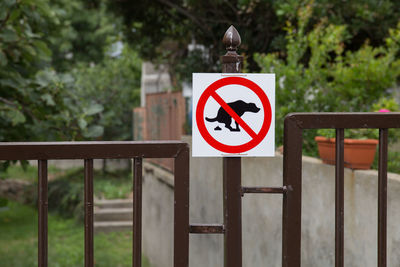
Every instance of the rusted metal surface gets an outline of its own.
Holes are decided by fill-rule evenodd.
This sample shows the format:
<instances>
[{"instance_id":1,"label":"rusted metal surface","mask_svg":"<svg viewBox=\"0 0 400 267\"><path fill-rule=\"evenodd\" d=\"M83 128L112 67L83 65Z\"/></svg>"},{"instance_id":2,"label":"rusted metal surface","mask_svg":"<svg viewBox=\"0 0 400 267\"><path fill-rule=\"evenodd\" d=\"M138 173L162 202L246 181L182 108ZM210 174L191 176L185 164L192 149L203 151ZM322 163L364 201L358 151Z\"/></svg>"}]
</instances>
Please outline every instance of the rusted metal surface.
<instances>
[{"instance_id":1,"label":"rusted metal surface","mask_svg":"<svg viewBox=\"0 0 400 267\"><path fill-rule=\"evenodd\" d=\"M48 267L48 179L47 164L48 164L47 160L39 160L38 163L38 267Z\"/></svg>"},{"instance_id":2,"label":"rusted metal surface","mask_svg":"<svg viewBox=\"0 0 400 267\"><path fill-rule=\"evenodd\" d=\"M93 212L94 205L93 198L93 159L85 159L84 162L84 207L85 211L84 216L84 220L85 230L84 228L85 236L85 267L94 267L94 249Z\"/></svg>"},{"instance_id":3,"label":"rusted metal surface","mask_svg":"<svg viewBox=\"0 0 400 267\"><path fill-rule=\"evenodd\" d=\"M135 158L133 164L134 175L133 188L134 193L133 198L134 198L133 203L133 267L141 267L142 265L141 261L142 253L142 158Z\"/></svg>"},{"instance_id":4,"label":"rusted metal surface","mask_svg":"<svg viewBox=\"0 0 400 267\"><path fill-rule=\"evenodd\" d=\"M283 184L287 189L286 193L283 197L282 240L282 267L299 267L301 263L301 202L302 178L301 174L302 170L302 130L296 123L296 117L292 116L293 117L286 117L284 124L284 143L283 174Z\"/></svg>"},{"instance_id":5,"label":"rusted metal surface","mask_svg":"<svg viewBox=\"0 0 400 267\"><path fill-rule=\"evenodd\" d=\"M241 43L241 37L236 29L233 25L228 28L225 34L222 41L226 48L227 52L224 56L221 57L222 67L222 73L240 73L242 69L243 61L243 57L237 54L237 50Z\"/></svg>"},{"instance_id":6,"label":"rusted metal surface","mask_svg":"<svg viewBox=\"0 0 400 267\"><path fill-rule=\"evenodd\" d=\"M189 262L189 187L189 147L187 145L181 149L175 159L174 172L175 177L174 190L174 267L187 267Z\"/></svg>"},{"instance_id":7,"label":"rusted metal surface","mask_svg":"<svg viewBox=\"0 0 400 267\"><path fill-rule=\"evenodd\" d=\"M335 171L335 267L343 267L344 263L344 129L340 128L341 129L336 129L336 147L335 154L336 152Z\"/></svg>"},{"instance_id":8,"label":"rusted metal surface","mask_svg":"<svg viewBox=\"0 0 400 267\"><path fill-rule=\"evenodd\" d=\"M197 234L223 234L224 232L224 225L220 224L207 224L209 225L201 224L191 224L190 227L190 233Z\"/></svg>"},{"instance_id":9,"label":"rusted metal surface","mask_svg":"<svg viewBox=\"0 0 400 267\"><path fill-rule=\"evenodd\" d=\"M343 254L344 240L343 224L344 220L344 193L343 186L344 158L343 154L344 148L343 142L344 138L344 129L351 128L363 128L380 129L379 146L378 196L378 266L382 267L386 266L387 260L386 249L387 251L387 156L388 128L400 128L400 113L396 112L389 113L294 113L287 115L285 119L284 138L284 184L287 188L283 203L283 235L282 264L286 267L300 266L301 262L301 161L302 131L306 129L314 129L327 128L336 129L336 189L335 200L336 204L335 243L335 266L343 266L344 258Z\"/></svg>"},{"instance_id":10,"label":"rusted metal surface","mask_svg":"<svg viewBox=\"0 0 400 267\"><path fill-rule=\"evenodd\" d=\"M47 166L47 161L51 159L83 159L85 168L84 187L84 208L85 212L84 225L85 234L84 235L85 252L84 267L94 267L93 234L93 159L114 158L135 158L134 178L134 194L135 198L134 217L133 266L140 266L141 248L141 206L142 158L175 158L175 187L174 218L175 222L174 233L174 267L188 267L189 233L189 149L186 143L178 141L148 141L146 142L47 142L17 143L0 143L0 160L12 160L33 159L38 160L38 267L48 267L48 229Z\"/></svg>"},{"instance_id":11,"label":"rusted metal surface","mask_svg":"<svg viewBox=\"0 0 400 267\"><path fill-rule=\"evenodd\" d=\"M286 187L242 187L242 196L246 193L259 193L276 194L283 194L287 191Z\"/></svg>"},{"instance_id":12,"label":"rusted metal surface","mask_svg":"<svg viewBox=\"0 0 400 267\"><path fill-rule=\"evenodd\" d=\"M178 141L123 141L97 142L43 142L19 143L9 142L1 143L0 160L26 160L49 159L82 159L91 158L95 159L112 158L112 159L141 157L150 158L157 158L161 157L170 158L175 158L178 151L186 146L186 143Z\"/></svg>"},{"instance_id":13,"label":"rusted metal surface","mask_svg":"<svg viewBox=\"0 0 400 267\"><path fill-rule=\"evenodd\" d=\"M242 218L241 209L241 158L235 158L223 158L223 195L224 199L223 203L225 232L224 239L225 257L224 261L225 267L242 267L242 231L241 216Z\"/></svg>"},{"instance_id":14,"label":"rusted metal surface","mask_svg":"<svg viewBox=\"0 0 400 267\"><path fill-rule=\"evenodd\" d=\"M387 263L387 199L387 172L388 138L388 129L379 129L379 148L378 183L378 267L386 267Z\"/></svg>"},{"instance_id":15,"label":"rusted metal surface","mask_svg":"<svg viewBox=\"0 0 400 267\"><path fill-rule=\"evenodd\" d=\"M223 200L224 222L225 231L224 240L224 248L225 250L224 267L242 267L242 217L241 210L242 206L241 199L242 195L241 180L241 157L229 157L223 159ZM236 51L241 42L240 36L236 29L231 25L224 35L223 42L227 49L227 53L221 57L222 67L222 73L240 73L243 62L243 57L238 55Z\"/></svg>"},{"instance_id":16,"label":"rusted metal surface","mask_svg":"<svg viewBox=\"0 0 400 267\"><path fill-rule=\"evenodd\" d=\"M297 127L301 129L314 129L329 128L333 129L340 128L389 128L400 128L399 112L389 112L385 113L375 112L345 112L341 113L331 112L326 112L322 113L292 113L287 115L286 118L296 124Z\"/></svg>"}]
</instances>

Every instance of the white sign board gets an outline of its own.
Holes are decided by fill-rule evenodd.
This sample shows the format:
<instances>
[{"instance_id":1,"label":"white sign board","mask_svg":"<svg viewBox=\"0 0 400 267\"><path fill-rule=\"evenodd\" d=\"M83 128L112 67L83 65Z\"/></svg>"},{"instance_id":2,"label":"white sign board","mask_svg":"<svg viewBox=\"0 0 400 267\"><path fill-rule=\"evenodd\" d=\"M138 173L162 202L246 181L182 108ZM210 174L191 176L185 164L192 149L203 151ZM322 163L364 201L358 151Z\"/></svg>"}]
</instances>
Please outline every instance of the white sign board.
<instances>
[{"instance_id":1,"label":"white sign board","mask_svg":"<svg viewBox=\"0 0 400 267\"><path fill-rule=\"evenodd\" d=\"M246 157L263 157L274 156L275 150L275 74L249 74L193 73L193 102L192 157L219 157L223 156Z\"/></svg>"}]
</instances>

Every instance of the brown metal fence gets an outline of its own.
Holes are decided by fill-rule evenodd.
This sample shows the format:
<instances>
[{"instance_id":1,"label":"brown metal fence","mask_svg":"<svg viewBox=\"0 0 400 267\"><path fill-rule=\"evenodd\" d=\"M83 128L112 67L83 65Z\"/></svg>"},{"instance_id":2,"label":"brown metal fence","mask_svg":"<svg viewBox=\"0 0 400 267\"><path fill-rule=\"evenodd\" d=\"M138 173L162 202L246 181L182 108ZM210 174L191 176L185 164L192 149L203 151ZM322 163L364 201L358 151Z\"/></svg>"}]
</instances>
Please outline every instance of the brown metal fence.
<instances>
[{"instance_id":1,"label":"brown metal fence","mask_svg":"<svg viewBox=\"0 0 400 267\"><path fill-rule=\"evenodd\" d=\"M142 158L173 158L175 168L174 221L174 267L186 267L188 263L189 231L189 149L187 144L179 141L158 141L136 142L130 142L84 142L30 143L0 143L0 160L38 160L38 267L48 267L48 203L47 192L48 188L47 163L49 159L83 159L85 171L84 184L84 233L85 267L94 267L94 262L93 243L94 245L93 230L93 159L107 159L134 158L133 166L134 172L133 180L134 186L133 227L133 267L141 267L141 247L142 195Z\"/></svg>"},{"instance_id":2,"label":"brown metal fence","mask_svg":"<svg viewBox=\"0 0 400 267\"><path fill-rule=\"evenodd\" d=\"M294 113L287 116L285 120L284 131L284 154L283 187L242 187L239 179L231 180L233 176L226 176L226 169L237 171L240 178L241 167L240 162L235 159L224 159L224 225L191 225L189 233L202 234L212 234L219 233L224 234L227 241L229 233L226 228L235 225L236 232L230 237L229 242L224 242L225 256L224 266L229 267L242 267L241 220L241 201L228 196L244 195L246 193L260 193L283 194L282 243L282 267L301 267L301 217L302 195L302 130L327 128L336 129L335 194L335 267L343 267L344 259L344 130L350 128L366 128L379 129L379 145L378 196L378 260L377 267L386 267L387 209L387 172L388 128L400 128L400 113ZM229 254L235 251L236 255Z\"/></svg>"},{"instance_id":3,"label":"brown metal fence","mask_svg":"<svg viewBox=\"0 0 400 267\"><path fill-rule=\"evenodd\" d=\"M386 267L387 255L386 251L387 241L387 174L388 128L400 128L400 113L294 113L286 116L284 127L284 157L283 186L286 190L283 199L283 239L282 262L284 267L293 267L301 265L301 225L302 181L302 131L308 129L318 129L325 128L336 129L335 192L335 267L342 267L344 263L344 140L344 130L351 128L366 128L379 129L379 153L378 176L378 247L377 256L378 260L377 267Z\"/></svg>"},{"instance_id":4,"label":"brown metal fence","mask_svg":"<svg viewBox=\"0 0 400 267\"><path fill-rule=\"evenodd\" d=\"M121 142L74 142L42 143L0 143L0 160L38 160L38 226L38 267L48 267L47 258L47 216L48 212L47 187L47 161L51 159L83 159L85 170L84 184L85 234L85 267L94 266L93 238L93 159L114 158L134 158L134 171L133 180L134 185L133 230L133 267L141 267L142 197L142 158L174 158L175 171L174 200L174 267L187 267L189 255L189 234L225 234L225 245L225 266L242 266L242 261L234 262L233 258L242 258L241 231L241 196L247 193L270 193L283 195L283 218L282 267L296 267L301 265L301 219L302 191L302 132L307 129L331 128L336 130L336 159L335 251L335 267L343 266L344 235L344 131L348 128L379 128L378 213L378 267L386 267L387 209L387 168L388 128L400 128L400 113L295 113L287 116L285 120L284 137L284 166L282 187L242 187L240 182L231 182L231 177L224 171L224 224L189 224L189 150L186 143L175 141ZM224 160L224 168L241 172L240 164L235 160ZM227 252L234 250L239 254L232 257ZM233 225L237 232L226 231ZM231 196L240 195L239 201Z\"/></svg>"}]
</instances>

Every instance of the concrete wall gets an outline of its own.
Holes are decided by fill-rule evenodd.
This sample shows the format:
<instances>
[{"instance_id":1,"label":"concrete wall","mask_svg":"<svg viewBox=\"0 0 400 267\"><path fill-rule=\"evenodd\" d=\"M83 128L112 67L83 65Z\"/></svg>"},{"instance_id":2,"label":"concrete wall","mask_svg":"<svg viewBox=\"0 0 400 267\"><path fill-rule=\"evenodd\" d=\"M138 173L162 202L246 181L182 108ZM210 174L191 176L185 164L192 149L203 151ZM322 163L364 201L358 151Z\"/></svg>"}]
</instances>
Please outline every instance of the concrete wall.
<instances>
[{"instance_id":1,"label":"concrete wall","mask_svg":"<svg viewBox=\"0 0 400 267\"><path fill-rule=\"evenodd\" d=\"M157 66L149 62L142 62L141 89L141 106L144 107L146 106L146 94L151 93L156 93L165 91L171 89L171 82L170 77L168 71L168 67L165 65L161 65Z\"/></svg>"},{"instance_id":2,"label":"concrete wall","mask_svg":"<svg viewBox=\"0 0 400 267\"><path fill-rule=\"evenodd\" d=\"M318 159L303 157L302 243L302 266L334 266L334 166L322 164ZM377 171L353 171L345 168L345 266L360 267L376 266L377 258ZM144 201L143 212L143 242L144 252L150 259L154 267L172 267L173 223L173 176L149 164L145 164L143 192ZM247 194L243 198L243 267L271 266L281 266L281 244L282 196L276 195ZM190 223L222 223L222 160L215 158L192 158L190 174ZM244 158L242 162L242 185L247 186L282 186L282 154L272 158ZM389 174L388 195L388 266L400 266L400 205L400 175ZM207 266L217 267L223 265L223 235L190 235L190 267Z\"/></svg>"}]
</instances>

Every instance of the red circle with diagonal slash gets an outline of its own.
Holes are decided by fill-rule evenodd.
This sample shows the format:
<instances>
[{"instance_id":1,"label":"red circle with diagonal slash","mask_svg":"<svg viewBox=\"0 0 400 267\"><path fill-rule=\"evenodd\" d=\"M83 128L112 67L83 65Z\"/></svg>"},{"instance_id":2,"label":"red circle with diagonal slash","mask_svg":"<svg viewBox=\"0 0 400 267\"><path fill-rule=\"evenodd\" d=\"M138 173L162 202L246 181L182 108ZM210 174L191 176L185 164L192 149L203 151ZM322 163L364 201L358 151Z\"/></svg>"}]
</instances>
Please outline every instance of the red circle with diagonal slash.
<instances>
[{"instance_id":1,"label":"red circle with diagonal slash","mask_svg":"<svg viewBox=\"0 0 400 267\"><path fill-rule=\"evenodd\" d=\"M216 81L209 86L207 88L201 95L196 108L196 122L200 133L206 142L214 148L225 153L242 153L248 151L256 146L264 139L268 132L271 124L272 114L271 106L268 98L264 91L255 83L245 78L239 77L227 77ZM247 87L255 93L261 101L264 109L264 120L260 131L256 134L236 113L232 115L233 110L231 110L230 108L216 92L220 88L227 85L241 85ZM204 108L206 103L211 97L215 99L234 120L243 128L248 128L244 130L253 138L249 142L239 145L229 145L221 143L211 136L206 127L204 121ZM233 118L236 114L237 121ZM237 120L241 120L240 124ZM230 109L229 111L225 109Z\"/></svg>"}]
</instances>

